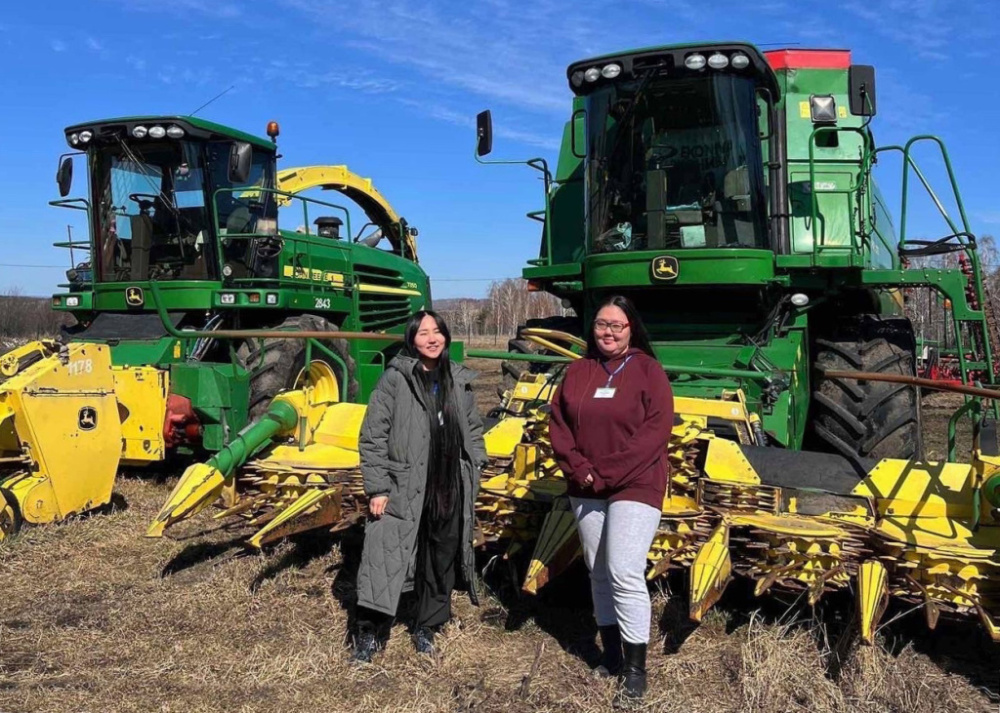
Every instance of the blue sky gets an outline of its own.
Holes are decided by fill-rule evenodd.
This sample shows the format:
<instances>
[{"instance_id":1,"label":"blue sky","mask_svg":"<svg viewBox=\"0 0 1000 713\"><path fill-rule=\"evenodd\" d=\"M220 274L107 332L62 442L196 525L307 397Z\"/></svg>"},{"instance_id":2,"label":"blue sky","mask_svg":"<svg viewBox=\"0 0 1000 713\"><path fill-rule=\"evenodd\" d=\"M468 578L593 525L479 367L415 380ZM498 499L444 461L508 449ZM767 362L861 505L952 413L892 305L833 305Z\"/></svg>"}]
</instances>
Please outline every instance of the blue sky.
<instances>
[{"instance_id":1,"label":"blue sky","mask_svg":"<svg viewBox=\"0 0 1000 713\"><path fill-rule=\"evenodd\" d=\"M55 0L11 4L0 18L0 51L6 60L0 84L4 110L0 116L0 290L16 287L28 294L48 295L61 280L69 256L48 244L64 237L69 222L82 238L85 227L73 212L50 207L57 157L66 150L62 128L78 121L131 114L188 113L229 86L235 87L200 113L203 117L262 135L268 119L281 122L282 166L341 162L368 177L420 232L419 248L437 297L480 296L492 279L518 275L526 259L536 256L539 230L524 214L541 207L542 193L536 173L524 167L480 166L473 159L475 113L489 106L495 115L495 157L555 159L561 129L570 111L564 69L573 60L628 48L687 41L744 39L764 46L850 47L855 62L876 65L880 112L873 126L879 144L902 142L914 133L935 132L947 140L975 233L990 234L1000 230L1000 202L996 199L1000 144L995 127L999 110L996 4L983 0L874 0L862 1L764 0L755 3L695 0L537 1L285 0ZM937 238L947 232L923 209L914 216L914 232ZM883 184L898 183L899 169L883 165ZM890 200L899 193L885 185Z\"/></svg>"}]
</instances>

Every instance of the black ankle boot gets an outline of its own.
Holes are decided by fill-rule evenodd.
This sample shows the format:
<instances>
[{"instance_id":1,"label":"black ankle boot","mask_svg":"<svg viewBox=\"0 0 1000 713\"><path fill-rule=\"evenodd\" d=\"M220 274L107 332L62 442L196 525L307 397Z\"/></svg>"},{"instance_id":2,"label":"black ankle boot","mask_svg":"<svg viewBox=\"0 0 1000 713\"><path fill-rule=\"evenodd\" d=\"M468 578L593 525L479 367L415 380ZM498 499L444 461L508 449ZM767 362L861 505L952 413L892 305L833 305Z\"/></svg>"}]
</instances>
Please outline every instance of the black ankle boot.
<instances>
[{"instance_id":1,"label":"black ankle boot","mask_svg":"<svg viewBox=\"0 0 1000 713\"><path fill-rule=\"evenodd\" d=\"M361 664L370 663L375 654L379 651L380 645L375 627L360 625L356 634L354 649L351 655L350 659L352 663Z\"/></svg>"},{"instance_id":2,"label":"black ankle boot","mask_svg":"<svg viewBox=\"0 0 1000 713\"><path fill-rule=\"evenodd\" d=\"M435 653L434 642L435 633L433 629L426 627L417 627L414 632L413 636L413 640L416 651L422 654L431 655Z\"/></svg>"},{"instance_id":3,"label":"black ankle boot","mask_svg":"<svg viewBox=\"0 0 1000 713\"><path fill-rule=\"evenodd\" d=\"M623 661L622 641L618 624L598 627L602 646L602 655L600 663L595 669L595 673L602 677L616 676L621 672Z\"/></svg>"},{"instance_id":4,"label":"black ankle boot","mask_svg":"<svg viewBox=\"0 0 1000 713\"><path fill-rule=\"evenodd\" d=\"M642 699L646 690L646 661L647 643L636 644L623 642L624 662L622 672L622 696L627 699Z\"/></svg>"}]
</instances>

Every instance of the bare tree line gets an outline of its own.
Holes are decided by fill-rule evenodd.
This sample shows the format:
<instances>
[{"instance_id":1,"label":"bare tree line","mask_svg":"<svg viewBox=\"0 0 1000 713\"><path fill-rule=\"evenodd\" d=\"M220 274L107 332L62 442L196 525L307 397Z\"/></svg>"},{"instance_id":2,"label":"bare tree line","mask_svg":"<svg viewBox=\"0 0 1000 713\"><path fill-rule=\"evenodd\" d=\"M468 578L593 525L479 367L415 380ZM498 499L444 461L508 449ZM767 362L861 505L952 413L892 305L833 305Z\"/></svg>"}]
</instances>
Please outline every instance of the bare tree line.
<instances>
[{"instance_id":1,"label":"bare tree line","mask_svg":"<svg viewBox=\"0 0 1000 713\"><path fill-rule=\"evenodd\" d=\"M58 333L61 325L70 323L72 319L66 314L52 310L50 299L26 296L16 287L7 290L4 294L0 294L0 352L30 340L55 337Z\"/></svg>"},{"instance_id":2,"label":"bare tree line","mask_svg":"<svg viewBox=\"0 0 1000 713\"><path fill-rule=\"evenodd\" d=\"M569 310L563 308L559 299L547 293L529 291L527 281L515 277L491 283L486 299L467 299L447 300L447 305L440 310L456 337L470 340L475 337L492 337L498 343L502 337L514 336L518 326L530 319L569 314Z\"/></svg>"}]
</instances>

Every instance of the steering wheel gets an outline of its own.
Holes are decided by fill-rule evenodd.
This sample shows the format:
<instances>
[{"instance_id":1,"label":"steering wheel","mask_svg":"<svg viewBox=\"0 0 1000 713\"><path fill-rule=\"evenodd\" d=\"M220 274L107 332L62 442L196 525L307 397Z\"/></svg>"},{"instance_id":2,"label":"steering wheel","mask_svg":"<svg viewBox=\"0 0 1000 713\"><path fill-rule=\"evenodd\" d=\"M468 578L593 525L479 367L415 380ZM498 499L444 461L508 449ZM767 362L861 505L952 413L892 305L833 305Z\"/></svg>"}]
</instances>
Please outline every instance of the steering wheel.
<instances>
[{"instance_id":1,"label":"steering wheel","mask_svg":"<svg viewBox=\"0 0 1000 713\"><path fill-rule=\"evenodd\" d=\"M145 211L154 206L156 201L161 197L159 195L140 193L133 193L128 195L128 199L138 204L140 211Z\"/></svg>"}]
</instances>

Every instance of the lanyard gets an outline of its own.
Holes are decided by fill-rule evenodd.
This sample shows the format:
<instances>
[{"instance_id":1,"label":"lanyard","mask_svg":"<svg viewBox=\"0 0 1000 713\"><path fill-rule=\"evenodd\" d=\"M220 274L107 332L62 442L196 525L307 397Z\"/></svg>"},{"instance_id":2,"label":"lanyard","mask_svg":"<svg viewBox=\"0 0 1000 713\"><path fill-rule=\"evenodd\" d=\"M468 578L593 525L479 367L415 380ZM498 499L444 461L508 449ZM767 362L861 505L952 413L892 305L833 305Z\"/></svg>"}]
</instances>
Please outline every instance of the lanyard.
<instances>
[{"instance_id":1,"label":"lanyard","mask_svg":"<svg viewBox=\"0 0 1000 713\"><path fill-rule=\"evenodd\" d=\"M613 378L617 375L624 369L628 362L633 357L629 354L624 360L613 372L609 371L607 365L603 362L601 363L602 367L608 374L608 379L605 388L610 388Z\"/></svg>"}]
</instances>

